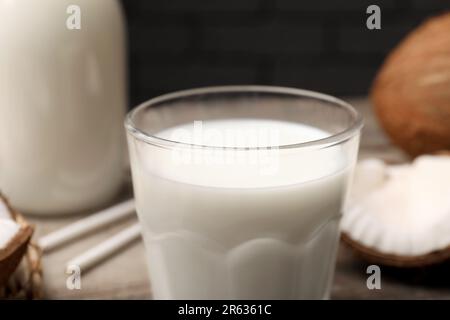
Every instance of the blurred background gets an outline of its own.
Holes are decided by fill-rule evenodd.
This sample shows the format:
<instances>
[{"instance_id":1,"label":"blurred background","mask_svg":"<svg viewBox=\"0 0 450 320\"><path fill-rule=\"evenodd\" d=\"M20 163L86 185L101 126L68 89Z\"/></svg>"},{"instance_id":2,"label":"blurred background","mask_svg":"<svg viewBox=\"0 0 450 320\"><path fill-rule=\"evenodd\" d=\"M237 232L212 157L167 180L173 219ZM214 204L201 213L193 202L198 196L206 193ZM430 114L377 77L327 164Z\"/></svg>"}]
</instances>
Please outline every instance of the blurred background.
<instances>
[{"instance_id":1,"label":"blurred background","mask_svg":"<svg viewBox=\"0 0 450 320\"><path fill-rule=\"evenodd\" d=\"M258 84L300 87L340 96L359 95L367 94L373 77L388 51L409 31L429 16L437 14L450 7L450 1L446 0L316 0L310 1L288 0L242 0L238 1L208 0L155 0L149 1L121 0L128 20L130 77L130 102L131 107L151 97L176 90L212 85L243 84ZM367 30L366 25L366 8L373 3L381 7L382 30Z\"/></svg>"}]
</instances>

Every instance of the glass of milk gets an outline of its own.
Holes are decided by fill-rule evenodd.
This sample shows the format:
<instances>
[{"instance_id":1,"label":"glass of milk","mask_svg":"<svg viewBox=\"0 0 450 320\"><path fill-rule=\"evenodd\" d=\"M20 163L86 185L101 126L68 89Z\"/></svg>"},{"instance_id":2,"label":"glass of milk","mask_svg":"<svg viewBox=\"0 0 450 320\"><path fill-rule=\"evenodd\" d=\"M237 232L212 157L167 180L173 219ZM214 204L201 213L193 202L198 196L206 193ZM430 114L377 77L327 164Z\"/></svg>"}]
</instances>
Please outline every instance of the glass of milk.
<instances>
[{"instance_id":1,"label":"glass of milk","mask_svg":"<svg viewBox=\"0 0 450 320\"><path fill-rule=\"evenodd\" d=\"M333 97L305 90L260 86L228 86L189 90L166 95L150 100L129 113L126 124L137 210L143 233L153 294L156 299L328 299L332 281L339 236L339 224L351 174L356 161L362 118L350 105Z\"/></svg>"}]
</instances>

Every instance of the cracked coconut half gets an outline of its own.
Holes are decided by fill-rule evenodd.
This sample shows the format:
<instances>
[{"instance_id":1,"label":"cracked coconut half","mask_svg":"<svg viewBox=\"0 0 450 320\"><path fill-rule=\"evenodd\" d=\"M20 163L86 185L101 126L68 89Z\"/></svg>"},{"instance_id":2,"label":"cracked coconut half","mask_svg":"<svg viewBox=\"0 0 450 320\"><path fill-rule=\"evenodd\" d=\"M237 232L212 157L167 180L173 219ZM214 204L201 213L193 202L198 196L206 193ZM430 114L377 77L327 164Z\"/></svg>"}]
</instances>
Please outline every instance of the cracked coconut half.
<instances>
[{"instance_id":1,"label":"cracked coconut half","mask_svg":"<svg viewBox=\"0 0 450 320\"><path fill-rule=\"evenodd\" d=\"M349 203L342 221L343 240L353 248L364 258L370 262L397 267L420 267L438 263L450 258L450 156L442 155L427 155L416 158L411 164L397 165L387 165L380 160L372 159L362 161L357 165Z\"/></svg>"},{"instance_id":2,"label":"cracked coconut half","mask_svg":"<svg viewBox=\"0 0 450 320\"><path fill-rule=\"evenodd\" d=\"M31 238L33 231L33 227L28 224L17 211L11 208L11 207L5 198L0 195L0 288L6 284L9 278L16 269L26 252L28 244Z\"/></svg>"}]
</instances>

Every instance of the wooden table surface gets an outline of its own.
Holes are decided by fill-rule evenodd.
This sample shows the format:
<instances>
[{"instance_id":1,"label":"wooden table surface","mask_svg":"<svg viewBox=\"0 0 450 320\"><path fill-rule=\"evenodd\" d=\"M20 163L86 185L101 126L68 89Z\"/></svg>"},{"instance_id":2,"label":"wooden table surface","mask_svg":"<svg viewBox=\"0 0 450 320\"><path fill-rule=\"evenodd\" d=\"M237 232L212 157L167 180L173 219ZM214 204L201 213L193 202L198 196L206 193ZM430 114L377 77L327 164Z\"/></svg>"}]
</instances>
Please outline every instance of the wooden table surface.
<instances>
[{"instance_id":1,"label":"wooden table surface","mask_svg":"<svg viewBox=\"0 0 450 320\"><path fill-rule=\"evenodd\" d=\"M146 269L143 245L141 241L137 241L91 270L83 273L81 279L81 290L69 290L66 286L67 276L64 272L65 264L68 260L121 230L128 225L136 222L136 218L131 218L118 225L112 226L85 237L76 242L45 255L43 259L43 263L45 290L45 298L54 299L119 299L123 298L132 299L151 299L151 291ZM422 298L450 299L450 277L447 273L450 269L450 264L438 266L432 269L414 270L409 271L381 268L381 290L369 290L366 285L367 276L366 269L368 265L355 256L351 250L341 244L339 252L331 298L336 299L389 299ZM346 100L353 104L365 117L365 126L363 130L359 159L370 157L377 157L390 161L399 162L408 160L404 154L395 147L391 145L380 129L373 115L369 101L365 98L352 98ZM45 218L31 217L30 219L37 227L36 237L41 236L79 219L82 215L58 218ZM129 181L121 197L131 196Z\"/></svg>"}]
</instances>

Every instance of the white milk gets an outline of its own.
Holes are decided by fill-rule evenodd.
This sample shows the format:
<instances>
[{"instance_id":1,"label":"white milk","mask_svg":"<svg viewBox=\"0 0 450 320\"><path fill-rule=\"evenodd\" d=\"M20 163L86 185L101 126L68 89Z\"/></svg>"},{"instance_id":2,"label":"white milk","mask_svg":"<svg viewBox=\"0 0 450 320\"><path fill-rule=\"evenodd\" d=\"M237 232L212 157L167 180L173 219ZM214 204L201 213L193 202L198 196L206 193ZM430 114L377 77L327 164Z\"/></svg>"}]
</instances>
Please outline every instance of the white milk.
<instances>
[{"instance_id":1,"label":"white milk","mask_svg":"<svg viewBox=\"0 0 450 320\"><path fill-rule=\"evenodd\" d=\"M233 163L230 159L243 160L245 151L230 156L224 152L214 159L228 158L228 163L210 161L206 164L205 157L192 157L190 162L182 162L175 151L149 145L130 145L133 164L133 177L139 217L143 226L151 281L155 299L272 299L327 298L332 278L339 235L338 227L347 177L346 160L339 146L318 150L313 148L272 150L272 156L261 156L262 161ZM207 145L250 146L267 146L274 142L283 145L320 139L330 135L316 128L282 121L231 119L204 122L200 136ZM184 142L198 143L199 136L191 123L161 132L157 135L168 140L176 138ZM224 139L230 129L253 136L256 131L261 138L266 133L277 141L244 139L237 143ZM270 163L274 164L270 170L261 170ZM196 149L187 149L182 152L194 153Z\"/></svg>"},{"instance_id":2,"label":"white milk","mask_svg":"<svg viewBox=\"0 0 450 320\"><path fill-rule=\"evenodd\" d=\"M45 214L57 214L82 210L100 205L112 197L120 188L123 175L123 120L126 107L124 23L118 0L0 0L0 188L15 206L26 212ZM71 15L67 11L70 5L78 5L81 11L81 30L69 30L65 24Z\"/></svg>"}]
</instances>

